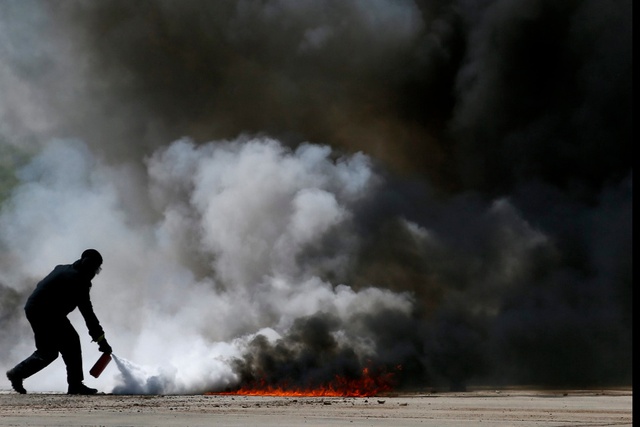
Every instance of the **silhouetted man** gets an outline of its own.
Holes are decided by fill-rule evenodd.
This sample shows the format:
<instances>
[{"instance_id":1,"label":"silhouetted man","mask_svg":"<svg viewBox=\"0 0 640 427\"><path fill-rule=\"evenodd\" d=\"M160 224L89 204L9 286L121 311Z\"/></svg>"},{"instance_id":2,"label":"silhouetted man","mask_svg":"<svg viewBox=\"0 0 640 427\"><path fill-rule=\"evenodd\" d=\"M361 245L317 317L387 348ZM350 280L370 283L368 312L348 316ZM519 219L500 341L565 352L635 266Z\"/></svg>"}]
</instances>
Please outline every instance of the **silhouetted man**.
<instances>
[{"instance_id":1,"label":"silhouetted man","mask_svg":"<svg viewBox=\"0 0 640 427\"><path fill-rule=\"evenodd\" d=\"M16 392L24 394L23 380L45 368L61 354L67 370L68 394L95 394L98 390L85 386L82 381L84 380L79 336L66 316L77 307L85 320L90 336L99 346L99 350L106 353L111 353L112 349L105 339L103 330L94 312L90 299L91 280L100 272L103 259L99 252L94 249L87 249L82 254L80 259L69 265L59 265L38 284L25 305L26 316L34 332L36 351L29 357L7 372L7 376Z\"/></svg>"}]
</instances>

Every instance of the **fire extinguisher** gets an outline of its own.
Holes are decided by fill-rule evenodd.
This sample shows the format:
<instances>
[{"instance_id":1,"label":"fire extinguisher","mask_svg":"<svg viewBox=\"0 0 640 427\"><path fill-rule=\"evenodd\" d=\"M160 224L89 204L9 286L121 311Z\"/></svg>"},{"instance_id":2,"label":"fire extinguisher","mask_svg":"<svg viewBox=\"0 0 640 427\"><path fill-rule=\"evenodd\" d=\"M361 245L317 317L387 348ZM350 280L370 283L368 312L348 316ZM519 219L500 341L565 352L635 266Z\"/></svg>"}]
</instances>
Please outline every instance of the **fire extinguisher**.
<instances>
[{"instance_id":1,"label":"fire extinguisher","mask_svg":"<svg viewBox=\"0 0 640 427\"><path fill-rule=\"evenodd\" d=\"M98 378L108 364L111 360L111 355L108 353L103 353L90 370L89 372L93 377Z\"/></svg>"}]
</instances>

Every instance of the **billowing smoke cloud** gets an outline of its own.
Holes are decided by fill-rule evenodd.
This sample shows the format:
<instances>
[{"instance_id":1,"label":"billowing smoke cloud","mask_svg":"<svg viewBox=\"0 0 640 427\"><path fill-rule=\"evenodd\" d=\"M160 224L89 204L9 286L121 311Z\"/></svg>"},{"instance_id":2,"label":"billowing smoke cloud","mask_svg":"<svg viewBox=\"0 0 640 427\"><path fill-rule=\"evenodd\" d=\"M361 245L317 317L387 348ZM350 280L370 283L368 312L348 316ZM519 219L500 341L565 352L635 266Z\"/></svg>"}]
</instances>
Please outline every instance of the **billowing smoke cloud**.
<instances>
[{"instance_id":1,"label":"billowing smoke cloud","mask_svg":"<svg viewBox=\"0 0 640 427\"><path fill-rule=\"evenodd\" d=\"M467 2L461 1L229 1L49 2L33 0L0 2L0 322L0 366L8 368L34 350L21 306L36 282L56 264L73 262L87 246L101 250L106 263L92 290L94 305L119 360L96 383L117 393L182 393L229 388L261 377L304 385L341 375L357 376L365 365L395 372L397 386L462 388L467 384L595 385L631 383L631 197L631 2L569 1L536 0ZM63 390L62 364L58 362L26 383L28 390ZM91 364L99 355L86 336L84 363Z\"/></svg>"}]
</instances>

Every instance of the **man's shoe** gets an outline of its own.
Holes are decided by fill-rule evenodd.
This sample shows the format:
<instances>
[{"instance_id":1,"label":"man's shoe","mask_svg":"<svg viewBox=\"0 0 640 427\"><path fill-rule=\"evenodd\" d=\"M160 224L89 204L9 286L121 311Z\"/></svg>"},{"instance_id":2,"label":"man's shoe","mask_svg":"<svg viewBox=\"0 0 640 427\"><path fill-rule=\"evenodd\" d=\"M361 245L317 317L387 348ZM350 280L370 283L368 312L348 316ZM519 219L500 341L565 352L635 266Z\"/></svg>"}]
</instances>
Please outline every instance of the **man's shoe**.
<instances>
[{"instance_id":1,"label":"man's shoe","mask_svg":"<svg viewBox=\"0 0 640 427\"><path fill-rule=\"evenodd\" d=\"M68 388L68 394L73 395L92 395L97 393L97 389L90 388L86 386L82 383L77 383L79 384L70 384Z\"/></svg>"},{"instance_id":2,"label":"man's shoe","mask_svg":"<svg viewBox=\"0 0 640 427\"><path fill-rule=\"evenodd\" d=\"M14 371L13 369L10 370L5 373L7 377L11 383L12 386L15 391L21 394L27 394L26 390L23 385L23 378L19 377Z\"/></svg>"}]
</instances>

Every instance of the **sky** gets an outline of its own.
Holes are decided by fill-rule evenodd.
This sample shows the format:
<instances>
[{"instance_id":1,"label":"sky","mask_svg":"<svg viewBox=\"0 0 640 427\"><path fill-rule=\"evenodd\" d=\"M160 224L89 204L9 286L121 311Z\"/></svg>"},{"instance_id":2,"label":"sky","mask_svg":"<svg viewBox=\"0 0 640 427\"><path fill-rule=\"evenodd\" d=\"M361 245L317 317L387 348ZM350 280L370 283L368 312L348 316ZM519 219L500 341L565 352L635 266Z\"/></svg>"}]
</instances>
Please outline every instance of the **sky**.
<instances>
[{"instance_id":1,"label":"sky","mask_svg":"<svg viewBox=\"0 0 640 427\"><path fill-rule=\"evenodd\" d=\"M337 375L357 377L364 367L393 373L396 388L463 388L475 385L595 386L631 384L632 296L632 5L631 1L469 0L362 0L168 1L0 0L0 367L8 369L35 350L23 303L40 279L56 265L73 263L85 248L97 248L104 257L103 272L93 280L92 303L119 362L85 383L118 393L190 393L231 388L258 380L315 387ZM59 360L24 382L27 390L64 391L64 364ZM82 339L86 372L99 355L78 312L70 316Z\"/></svg>"}]
</instances>

